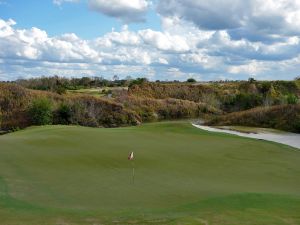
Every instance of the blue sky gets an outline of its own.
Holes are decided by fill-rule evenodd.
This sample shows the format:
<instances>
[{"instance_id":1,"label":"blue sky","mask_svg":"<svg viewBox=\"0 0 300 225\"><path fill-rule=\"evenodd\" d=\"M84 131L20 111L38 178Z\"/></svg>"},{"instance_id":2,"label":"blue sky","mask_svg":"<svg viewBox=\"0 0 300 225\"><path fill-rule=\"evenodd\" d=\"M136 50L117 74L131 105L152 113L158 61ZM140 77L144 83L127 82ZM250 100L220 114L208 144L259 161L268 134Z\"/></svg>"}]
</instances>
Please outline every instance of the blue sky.
<instances>
[{"instance_id":1,"label":"blue sky","mask_svg":"<svg viewBox=\"0 0 300 225\"><path fill-rule=\"evenodd\" d=\"M103 14L91 11L88 6L86 1L78 2L74 4L63 4L59 5L53 4L53 0L28 0L24 1L20 0L5 0L0 7L0 11L1 19L7 20L10 19L14 19L17 23L16 28L23 29L29 29L32 27L37 27L43 30L46 30L49 36L55 36L67 33L74 33L80 37L86 39L92 39L101 36L115 28L116 30L120 30L124 24L122 21L108 17ZM130 24L130 29L135 30L146 29L150 27L156 30L160 30L160 20L158 15L153 10L146 13L146 23L134 23Z\"/></svg>"},{"instance_id":2,"label":"blue sky","mask_svg":"<svg viewBox=\"0 0 300 225\"><path fill-rule=\"evenodd\" d=\"M154 80L158 79L169 80L184 80L191 77L201 80L247 79L252 76L258 79L281 79L288 80L300 75L300 2L292 0L197 0L130 0L42 0L0 0L0 80L10 80L21 78L56 75L69 77L92 76L102 76L109 78L116 74L121 78L127 76L138 77L142 76Z\"/></svg>"}]
</instances>

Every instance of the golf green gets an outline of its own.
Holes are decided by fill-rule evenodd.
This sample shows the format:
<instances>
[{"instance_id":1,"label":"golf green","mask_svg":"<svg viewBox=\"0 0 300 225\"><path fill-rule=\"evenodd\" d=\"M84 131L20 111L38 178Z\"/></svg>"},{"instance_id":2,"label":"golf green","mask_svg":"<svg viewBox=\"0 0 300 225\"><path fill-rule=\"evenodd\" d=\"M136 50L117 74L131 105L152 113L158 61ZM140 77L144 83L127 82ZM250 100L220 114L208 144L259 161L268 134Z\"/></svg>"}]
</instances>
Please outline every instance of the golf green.
<instances>
[{"instance_id":1,"label":"golf green","mask_svg":"<svg viewBox=\"0 0 300 225\"><path fill-rule=\"evenodd\" d=\"M35 225L70 224L74 225L89 224L93 225L108 224L180 224L227 225L300 224L300 151L290 147L270 142L250 139L224 134L211 133L193 127L189 122L183 121L174 122L150 123L141 126L111 129L76 127L78 126L55 126L35 127L7 135L0 136L0 225ZM126 158L132 150L134 154L134 161L130 161ZM135 169L135 179L133 184L132 171L133 165Z\"/></svg>"}]
</instances>

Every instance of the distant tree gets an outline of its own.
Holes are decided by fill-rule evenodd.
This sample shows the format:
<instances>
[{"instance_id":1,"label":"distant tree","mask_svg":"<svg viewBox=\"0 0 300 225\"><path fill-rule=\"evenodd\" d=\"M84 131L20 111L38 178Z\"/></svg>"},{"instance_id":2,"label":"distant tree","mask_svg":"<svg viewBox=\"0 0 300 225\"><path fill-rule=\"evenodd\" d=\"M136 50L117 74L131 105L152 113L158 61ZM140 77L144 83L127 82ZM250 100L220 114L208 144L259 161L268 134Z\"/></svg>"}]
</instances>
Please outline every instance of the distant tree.
<instances>
[{"instance_id":1,"label":"distant tree","mask_svg":"<svg viewBox=\"0 0 300 225\"><path fill-rule=\"evenodd\" d=\"M129 87L133 86L134 85L138 85L148 82L148 79L146 78L138 78L136 79L131 81L131 84L130 82Z\"/></svg>"},{"instance_id":2,"label":"distant tree","mask_svg":"<svg viewBox=\"0 0 300 225\"><path fill-rule=\"evenodd\" d=\"M120 80L118 75L114 75L112 79L113 81L117 81Z\"/></svg>"},{"instance_id":3,"label":"distant tree","mask_svg":"<svg viewBox=\"0 0 300 225\"><path fill-rule=\"evenodd\" d=\"M52 106L51 102L48 99L44 98L40 98L42 99L37 99L32 102L32 104L29 109L29 116L31 119L31 120L34 125L44 125L51 124L52 122Z\"/></svg>"},{"instance_id":4,"label":"distant tree","mask_svg":"<svg viewBox=\"0 0 300 225\"><path fill-rule=\"evenodd\" d=\"M89 87L91 82L91 78L87 77L82 77L79 82L79 85L86 87Z\"/></svg>"},{"instance_id":5,"label":"distant tree","mask_svg":"<svg viewBox=\"0 0 300 225\"><path fill-rule=\"evenodd\" d=\"M194 78L190 78L188 79L187 80L188 83L193 83L197 82Z\"/></svg>"},{"instance_id":6,"label":"distant tree","mask_svg":"<svg viewBox=\"0 0 300 225\"><path fill-rule=\"evenodd\" d=\"M257 81L253 78L251 76L248 80L249 83L253 83Z\"/></svg>"},{"instance_id":7,"label":"distant tree","mask_svg":"<svg viewBox=\"0 0 300 225\"><path fill-rule=\"evenodd\" d=\"M259 86L260 92L265 95L267 95L271 87L271 83L269 82L264 81L260 83Z\"/></svg>"},{"instance_id":8,"label":"distant tree","mask_svg":"<svg viewBox=\"0 0 300 225\"><path fill-rule=\"evenodd\" d=\"M264 101L264 105L267 106L269 106L274 105L274 104L276 100L279 96L279 95L272 84L271 84L267 93L266 92L266 97Z\"/></svg>"}]
</instances>

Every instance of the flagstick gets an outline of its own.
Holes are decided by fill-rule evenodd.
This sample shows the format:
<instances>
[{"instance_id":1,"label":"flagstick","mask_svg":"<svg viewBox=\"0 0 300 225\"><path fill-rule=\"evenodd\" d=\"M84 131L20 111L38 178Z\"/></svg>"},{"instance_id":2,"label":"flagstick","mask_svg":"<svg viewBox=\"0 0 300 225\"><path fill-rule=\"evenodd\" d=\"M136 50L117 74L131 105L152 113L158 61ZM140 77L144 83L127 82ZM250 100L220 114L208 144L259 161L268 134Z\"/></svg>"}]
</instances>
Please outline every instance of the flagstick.
<instances>
[{"instance_id":1,"label":"flagstick","mask_svg":"<svg viewBox=\"0 0 300 225\"><path fill-rule=\"evenodd\" d=\"M132 162L132 170L133 168L132 173L132 181L134 185L135 172L134 163L134 161L132 161Z\"/></svg>"},{"instance_id":2,"label":"flagstick","mask_svg":"<svg viewBox=\"0 0 300 225\"><path fill-rule=\"evenodd\" d=\"M128 160L130 160L132 165L132 184L134 184L135 173L134 158L134 154L135 153L131 152L128 157Z\"/></svg>"}]
</instances>

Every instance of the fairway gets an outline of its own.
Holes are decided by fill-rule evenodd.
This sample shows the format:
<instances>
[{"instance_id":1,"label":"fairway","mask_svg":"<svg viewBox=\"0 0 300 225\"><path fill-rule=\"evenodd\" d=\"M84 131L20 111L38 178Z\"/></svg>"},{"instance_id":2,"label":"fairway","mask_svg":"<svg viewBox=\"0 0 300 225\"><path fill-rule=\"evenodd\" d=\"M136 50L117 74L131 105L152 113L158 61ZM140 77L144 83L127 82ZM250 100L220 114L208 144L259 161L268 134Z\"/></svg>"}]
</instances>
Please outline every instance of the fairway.
<instances>
[{"instance_id":1,"label":"fairway","mask_svg":"<svg viewBox=\"0 0 300 225\"><path fill-rule=\"evenodd\" d=\"M300 224L300 151L287 146L270 142L250 139L224 134L212 133L195 128L189 122L179 121L145 124L140 126L111 129L70 126L56 126L34 127L11 134L0 136L0 225L62 225L139 224L192 224L215 225L265 225ZM130 151L134 151L135 183L132 183L132 163L126 159Z\"/></svg>"}]
</instances>

